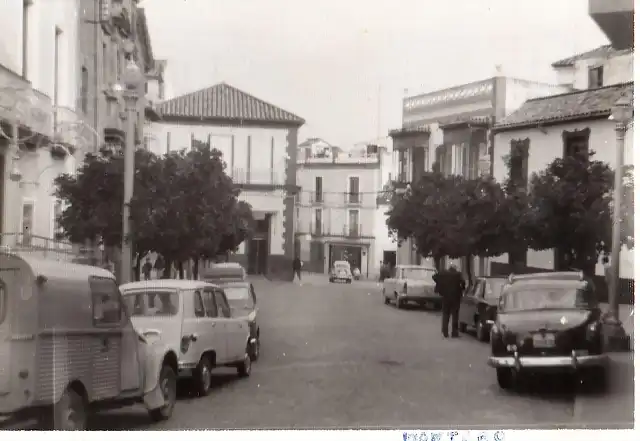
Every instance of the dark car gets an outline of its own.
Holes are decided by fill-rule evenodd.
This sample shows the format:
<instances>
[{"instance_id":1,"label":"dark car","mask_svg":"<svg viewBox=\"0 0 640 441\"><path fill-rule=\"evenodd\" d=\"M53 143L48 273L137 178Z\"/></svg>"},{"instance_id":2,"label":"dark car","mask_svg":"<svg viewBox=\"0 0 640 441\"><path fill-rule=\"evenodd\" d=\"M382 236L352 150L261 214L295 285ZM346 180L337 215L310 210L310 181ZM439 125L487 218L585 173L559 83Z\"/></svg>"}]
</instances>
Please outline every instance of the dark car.
<instances>
[{"instance_id":1,"label":"dark car","mask_svg":"<svg viewBox=\"0 0 640 441\"><path fill-rule=\"evenodd\" d=\"M528 373L541 373L570 372L582 375L590 374L587 378L602 388L606 380L608 357L604 352L602 317L593 283L585 279L581 272L556 272L515 276L511 276L500 297L497 316L490 335L491 347L490 366L496 368L497 380L500 387L507 388L519 385Z\"/></svg>"},{"instance_id":2,"label":"dark car","mask_svg":"<svg viewBox=\"0 0 640 441\"><path fill-rule=\"evenodd\" d=\"M231 309L232 317L246 317L249 324L250 334L250 339L252 346L252 353L250 354L252 361L257 361L260 353L260 329L258 321L258 311L257 300L254 288L250 282L244 281L230 281L232 282L220 283L218 284L224 291Z\"/></svg>"},{"instance_id":3,"label":"dark car","mask_svg":"<svg viewBox=\"0 0 640 441\"><path fill-rule=\"evenodd\" d=\"M459 317L459 327L462 332L466 332L468 327L474 327L477 338L481 341L489 341L490 330L495 321L497 312L498 301L503 288L507 283L507 277L481 277L476 279L472 285L467 289L461 303Z\"/></svg>"}]
</instances>

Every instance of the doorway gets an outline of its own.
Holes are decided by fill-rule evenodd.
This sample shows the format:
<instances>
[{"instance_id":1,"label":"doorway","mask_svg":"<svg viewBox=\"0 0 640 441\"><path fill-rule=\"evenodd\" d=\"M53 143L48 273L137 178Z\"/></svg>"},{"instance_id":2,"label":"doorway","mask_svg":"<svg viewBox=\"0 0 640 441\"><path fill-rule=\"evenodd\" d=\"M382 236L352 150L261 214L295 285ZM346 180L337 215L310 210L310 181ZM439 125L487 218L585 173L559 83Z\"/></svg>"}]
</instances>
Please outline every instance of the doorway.
<instances>
[{"instance_id":1,"label":"doorway","mask_svg":"<svg viewBox=\"0 0 640 441\"><path fill-rule=\"evenodd\" d=\"M265 214L264 218L255 220L255 229L253 235L248 241L248 247L247 251L248 265L247 272L250 274L256 274L265 275L268 271L268 259L270 246L271 214Z\"/></svg>"},{"instance_id":2,"label":"doorway","mask_svg":"<svg viewBox=\"0 0 640 441\"><path fill-rule=\"evenodd\" d=\"M396 251L383 251L383 264L388 265L392 268L396 266Z\"/></svg>"},{"instance_id":3,"label":"doorway","mask_svg":"<svg viewBox=\"0 0 640 441\"><path fill-rule=\"evenodd\" d=\"M362 247L358 246L340 245L330 245L329 252L329 269L333 268L334 261L348 261L351 265L352 269L357 268L362 272Z\"/></svg>"}]
</instances>

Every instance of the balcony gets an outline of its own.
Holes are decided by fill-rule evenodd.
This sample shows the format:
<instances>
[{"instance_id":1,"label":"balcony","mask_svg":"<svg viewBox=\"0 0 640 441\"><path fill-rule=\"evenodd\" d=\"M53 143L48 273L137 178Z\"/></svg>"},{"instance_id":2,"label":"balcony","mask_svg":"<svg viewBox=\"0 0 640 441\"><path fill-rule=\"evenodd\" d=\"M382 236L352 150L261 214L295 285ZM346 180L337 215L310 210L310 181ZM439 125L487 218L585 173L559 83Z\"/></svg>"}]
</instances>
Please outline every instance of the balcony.
<instances>
[{"instance_id":1,"label":"balcony","mask_svg":"<svg viewBox=\"0 0 640 441\"><path fill-rule=\"evenodd\" d=\"M363 201L363 193L357 192L345 192L343 196L344 196L344 203L347 205L362 205Z\"/></svg>"},{"instance_id":2,"label":"balcony","mask_svg":"<svg viewBox=\"0 0 640 441\"><path fill-rule=\"evenodd\" d=\"M309 231L311 236L315 238L326 236L330 236L330 227L319 222L318 223L310 222L309 225Z\"/></svg>"},{"instance_id":3,"label":"balcony","mask_svg":"<svg viewBox=\"0 0 640 441\"><path fill-rule=\"evenodd\" d=\"M84 256L85 253L79 247L75 247L70 243L41 236L19 233L5 233L0 235L1 242L5 252L14 252L27 253L35 257L68 262L76 261Z\"/></svg>"},{"instance_id":4,"label":"balcony","mask_svg":"<svg viewBox=\"0 0 640 441\"><path fill-rule=\"evenodd\" d=\"M380 155L376 153L346 152L337 152L332 154L302 157L298 158L297 163L299 165L361 165L378 164L380 161Z\"/></svg>"},{"instance_id":5,"label":"balcony","mask_svg":"<svg viewBox=\"0 0 640 441\"><path fill-rule=\"evenodd\" d=\"M253 169L249 170L244 168L235 168L230 171L230 176L235 184L246 185L250 184L253 185L280 186L285 184L285 173L268 168L269 169Z\"/></svg>"},{"instance_id":6,"label":"balcony","mask_svg":"<svg viewBox=\"0 0 640 441\"><path fill-rule=\"evenodd\" d=\"M374 235L365 235L363 232L362 224L353 224L349 225L345 225L343 231L343 236L347 238L357 239L368 238L372 238Z\"/></svg>"},{"instance_id":7,"label":"balcony","mask_svg":"<svg viewBox=\"0 0 640 441\"><path fill-rule=\"evenodd\" d=\"M634 0L589 0L589 13L591 17L607 37L614 48L620 50L634 48Z\"/></svg>"}]
</instances>

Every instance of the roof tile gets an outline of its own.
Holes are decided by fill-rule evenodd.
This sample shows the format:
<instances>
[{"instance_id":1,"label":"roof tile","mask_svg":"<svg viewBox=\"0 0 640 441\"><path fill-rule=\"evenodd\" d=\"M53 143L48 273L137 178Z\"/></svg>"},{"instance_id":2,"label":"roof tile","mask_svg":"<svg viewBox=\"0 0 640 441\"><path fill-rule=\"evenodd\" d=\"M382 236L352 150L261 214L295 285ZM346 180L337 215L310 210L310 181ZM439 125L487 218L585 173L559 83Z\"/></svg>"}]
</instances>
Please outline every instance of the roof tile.
<instances>
[{"instance_id":1,"label":"roof tile","mask_svg":"<svg viewBox=\"0 0 640 441\"><path fill-rule=\"evenodd\" d=\"M562 59L552 63L552 67L556 68L573 66L577 60L578 61L593 58L607 58L614 55L631 51L626 49L622 50L614 49L612 45L608 44L609 45L604 45L597 48Z\"/></svg>"},{"instance_id":2,"label":"roof tile","mask_svg":"<svg viewBox=\"0 0 640 441\"><path fill-rule=\"evenodd\" d=\"M560 122L578 118L602 115L603 117L609 115L613 106L621 97L626 96L633 102L633 82L593 89L583 90L545 97L537 98L528 100L517 110L497 123L493 128L498 130L538 123L547 123Z\"/></svg>"},{"instance_id":3,"label":"roof tile","mask_svg":"<svg viewBox=\"0 0 640 441\"><path fill-rule=\"evenodd\" d=\"M165 119L173 117L182 118L217 119L239 120L250 122L264 122L294 125L301 125L305 123L304 119L242 91L225 83L221 83L216 85L190 93L159 103L157 108Z\"/></svg>"}]
</instances>

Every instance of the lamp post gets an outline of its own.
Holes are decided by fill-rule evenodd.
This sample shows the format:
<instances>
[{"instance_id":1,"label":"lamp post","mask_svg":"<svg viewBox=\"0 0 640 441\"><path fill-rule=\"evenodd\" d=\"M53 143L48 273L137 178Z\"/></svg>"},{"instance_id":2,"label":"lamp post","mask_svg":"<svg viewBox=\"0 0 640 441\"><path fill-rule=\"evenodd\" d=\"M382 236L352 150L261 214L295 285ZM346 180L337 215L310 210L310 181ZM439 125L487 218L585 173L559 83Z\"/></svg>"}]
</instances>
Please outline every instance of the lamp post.
<instances>
[{"instance_id":1,"label":"lamp post","mask_svg":"<svg viewBox=\"0 0 640 441\"><path fill-rule=\"evenodd\" d=\"M120 275L121 283L126 283L131 281L132 265L132 249L129 237L132 231L131 220L131 213L130 204L133 196L134 184L135 162L135 125L137 118L137 106L139 94L139 90L144 81L144 77L136 63L131 58L128 62L122 77L124 88L122 92L125 100L127 115L127 124L126 143L124 153L124 189L123 212L123 225L121 251L121 268Z\"/></svg>"},{"instance_id":2,"label":"lamp post","mask_svg":"<svg viewBox=\"0 0 640 441\"><path fill-rule=\"evenodd\" d=\"M625 139L629 123L633 116L633 108L630 99L624 96L617 101L612 110L611 114L611 118L616 124L615 130L616 134L616 156L614 186L614 196L611 264L609 273L608 288L609 311L612 324L620 326L619 313L619 288L621 241L621 211L623 191L623 174L625 143Z\"/></svg>"}]
</instances>

